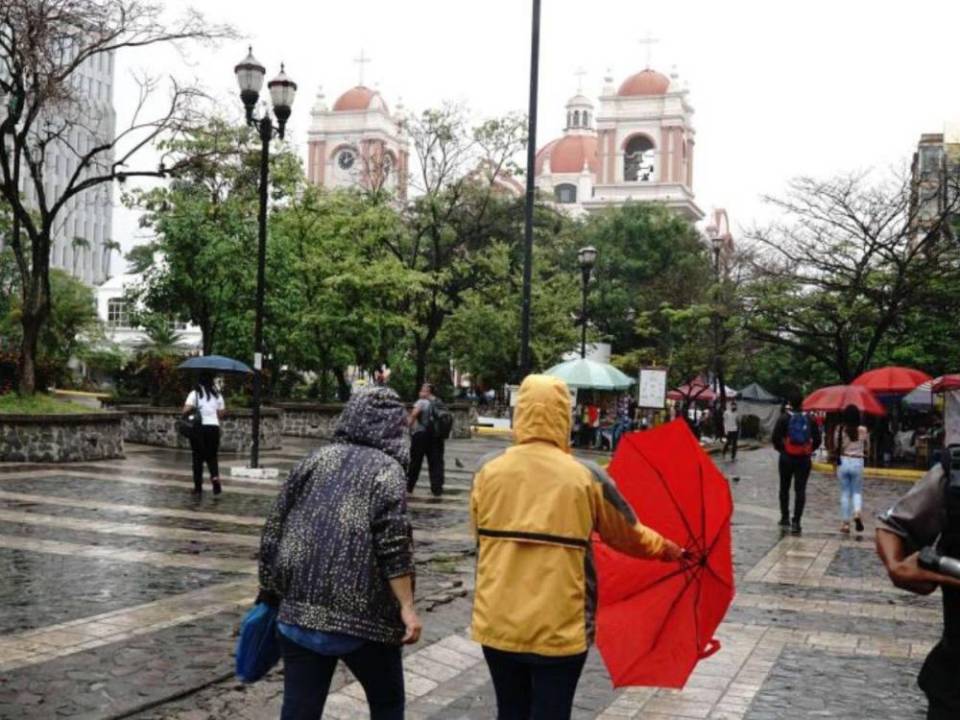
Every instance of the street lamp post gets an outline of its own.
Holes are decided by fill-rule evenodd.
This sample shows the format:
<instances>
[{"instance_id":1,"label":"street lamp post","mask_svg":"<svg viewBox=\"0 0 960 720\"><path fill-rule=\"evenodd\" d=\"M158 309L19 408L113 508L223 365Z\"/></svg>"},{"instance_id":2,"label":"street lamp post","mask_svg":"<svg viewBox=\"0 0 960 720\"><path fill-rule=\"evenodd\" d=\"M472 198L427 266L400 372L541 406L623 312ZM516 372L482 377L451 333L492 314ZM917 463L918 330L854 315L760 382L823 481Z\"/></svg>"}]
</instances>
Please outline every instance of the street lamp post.
<instances>
[{"instance_id":1,"label":"street lamp post","mask_svg":"<svg viewBox=\"0 0 960 720\"><path fill-rule=\"evenodd\" d=\"M710 240L713 256L714 284L714 307L712 321L714 340L714 377L715 391L720 398L719 411L724 412L726 405L725 384L722 365L720 343L720 314L719 307L721 283L720 260L724 239L720 236L718 228L714 225L710 225L707 230Z\"/></svg>"},{"instance_id":2,"label":"street lamp post","mask_svg":"<svg viewBox=\"0 0 960 720\"><path fill-rule=\"evenodd\" d=\"M582 325L581 340L581 359L585 358L586 352L586 339L588 319L587 308L588 287L591 274L596 262L598 251L592 246L588 246L578 250L578 260L581 271L582 283L582 300L581 321Z\"/></svg>"},{"instance_id":3,"label":"street lamp post","mask_svg":"<svg viewBox=\"0 0 960 720\"><path fill-rule=\"evenodd\" d=\"M266 73L265 67L255 59L250 48L247 57L234 68L242 101L245 108L247 125L257 128L261 145L259 193L257 280L254 338L254 374L252 420L251 468L257 468L259 464L260 423L261 415L263 354L263 327L267 226L267 204L269 175L270 143L275 135L282 139L298 86L286 75L282 63L280 74L267 84L277 124L273 122L268 112L258 119L254 113Z\"/></svg>"}]
</instances>

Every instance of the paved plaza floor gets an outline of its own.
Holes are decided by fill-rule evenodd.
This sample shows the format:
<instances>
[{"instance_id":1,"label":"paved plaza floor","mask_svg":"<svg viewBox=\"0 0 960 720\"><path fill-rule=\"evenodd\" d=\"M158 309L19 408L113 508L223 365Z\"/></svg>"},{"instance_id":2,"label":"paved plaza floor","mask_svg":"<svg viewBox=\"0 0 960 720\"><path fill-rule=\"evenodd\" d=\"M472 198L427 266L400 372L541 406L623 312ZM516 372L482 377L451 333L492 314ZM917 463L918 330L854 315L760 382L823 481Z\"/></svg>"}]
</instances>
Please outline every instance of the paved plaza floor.
<instances>
[{"instance_id":1,"label":"paved plaza floor","mask_svg":"<svg viewBox=\"0 0 960 720\"><path fill-rule=\"evenodd\" d=\"M231 677L236 625L256 594L256 551L261 524L276 492L276 482L227 482L222 497L191 498L188 454L128 444L125 460L65 466L0 465L0 719L133 717L139 720L276 719L283 687L280 669L253 686L242 686ZM718 634L724 649L700 665L683 692L646 689L613 690L599 656L592 651L578 691L575 718L770 720L825 718L905 720L924 717L924 700L914 681L923 657L940 632L939 597L919 598L891 588L874 553L872 520L861 539L838 534L836 480L820 474L812 477L803 536L783 535L777 527L775 454L765 449L743 453L737 463L720 463L736 496L734 534L737 598ZM408 718L441 720L493 718L493 692L479 648L467 638L473 570L473 545L467 517L470 469L480 457L506 441L489 437L447 443L447 495L438 503L428 496L426 472L411 502L418 567L418 602L426 629L421 643L406 650ZM367 718L362 691L345 671L339 671L325 718ZM909 486L893 481L867 480L867 514L883 509ZM283 452L267 453L264 464L287 469L311 447L310 442L287 440ZM225 465L243 463L226 456Z\"/></svg>"}]
</instances>

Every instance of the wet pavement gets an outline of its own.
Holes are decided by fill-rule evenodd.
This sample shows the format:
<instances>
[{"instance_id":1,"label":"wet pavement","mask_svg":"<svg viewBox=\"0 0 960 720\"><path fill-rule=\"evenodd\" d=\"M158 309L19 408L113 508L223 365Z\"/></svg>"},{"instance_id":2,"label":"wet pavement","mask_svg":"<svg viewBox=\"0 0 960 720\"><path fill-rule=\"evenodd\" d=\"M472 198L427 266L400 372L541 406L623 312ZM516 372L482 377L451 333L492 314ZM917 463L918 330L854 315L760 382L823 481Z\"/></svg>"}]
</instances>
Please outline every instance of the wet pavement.
<instances>
[{"instance_id":1,"label":"wet pavement","mask_svg":"<svg viewBox=\"0 0 960 720\"><path fill-rule=\"evenodd\" d=\"M187 453L129 445L126 459L78 466L0 465L0 719L135 717L139 720L276 719L282 692L281 669L254 686L242 686L231 677L236 625L256 594L255 555L260 526L276 492L276 483L227 481L224 495L193 500ZM737 502L733 528L738 596L718 634L724 649L700 665L684 692L645 689L614 690L598 655L592 651L576 699L575 718L717 719L922 718L924 705L914 677L941 628L938 597L919 598L891 588L873 551L871 520L862 538L840 535L835 479L820 474L811 477L803 536L784 535L777 526L775 454L766 449L742 453L737 463L722 463ZM425 624L424 640L406 651L408 718L440 720L493 718L493 691L478 647L466 638L473 573L473 542L468 530L469 469L485 454L504 445L503 439L487 437L447 443L447 496L433 503L424 476L410 504L415 529L419 603ZM367 718L362 693L345 670L339 670L325 718ZM879 512L909 487L895 480L866 481L866 514ZM263 464L287 470L310 449L311 443L287 438L282 452L267 453ZM221 464L242 465L242 459L226 455Z\"/></svg>"}]
</instances>

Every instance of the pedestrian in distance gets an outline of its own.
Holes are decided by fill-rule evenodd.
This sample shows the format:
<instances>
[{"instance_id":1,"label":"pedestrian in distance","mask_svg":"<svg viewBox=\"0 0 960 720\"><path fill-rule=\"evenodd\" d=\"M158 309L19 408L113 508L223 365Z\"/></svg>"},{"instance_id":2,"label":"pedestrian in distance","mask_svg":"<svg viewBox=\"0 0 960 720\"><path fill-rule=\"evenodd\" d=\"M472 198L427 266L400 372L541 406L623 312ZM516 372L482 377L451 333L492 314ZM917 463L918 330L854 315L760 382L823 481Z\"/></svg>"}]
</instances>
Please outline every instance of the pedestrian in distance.
<instances>
[{"instance_id":1,"label":"pedestrian in distance","mask_svg":"<svg viewBox=\"0 0 960 720\"><path fill-rule=\"evenodd\" d=\"M450 435L452 427L452 417L446 407L434 394L433 384L424 383L420 389L419 396L408 417L408 422L411 432L411 454L408 472L407 489L412 493L418 481L424 457L427 458L431 493L435 498L442 496L445 477L444 465L445 441Z\"/></svg>"},{"instance_id":2,"label":"pedestrian in distance","mask_svg":"<svg viewBox=\"0 0 960 720\"><path fill-rule=\"evenodd\" d=\"M220 442L220 422L226 410L223 396L216 386L213 374L205 371L200 374L197 385L187 396L183 410L184 416L197 410L201 419L200 425L190 437L194 489L193 494L198 497L202 496L203 468L206 463L210 476L214 495L220 495L222 488L219 473L218 454Z\"/></svg>"},{"instance_id":3,"label":"pedestrian in distance","mask_svg":"<svg viewBox=\"0 0 960 720\"><path fill-rule=\"evenodd\" d=\"M280 720L318 720L321 716L336 665L341 659L364 688L372 720L402 720L405 702L401 646L418 641L422 627L414 607L412 536L406 507L405 466L409 458L405 408L394 391L381 385L356 390L338 420L333 443L309 455L291 471L264 526L260 549L258 601L278 608L278 630L284 665L284 694Z\"/></svg>"},{"instance_id":4,"label":"pedestrian in distance","mask_svg":"<svg viewBox=\"0 0 960 720\"><path fill-rule=\"evenodd\" d=\"M590 543L593 532L618 551L634 556L679 562L685 555L678 545L642 525L603 469L569 454L570 400L568 388L560 379L530 374L522 383L514 417L515 446L485 460L474 477L471 496L471 518L478 542L476 585L471 628L473 638L481 644L496 692L498 720L568 720L576 688L593 635L596 586Z\"/></svg>"},{"instance_id":5,"label":"pedestrian in distance","mask_svg":"<svg viewBox=\"0 0 960 720\"><path fill-rule=\"evenodd\" d=\"M722 420L725 439L721 454L724 459L729 448L731 454L731 460L736 462L740 424L740 418L737 408L736 401L732 401L723 414Z\"/></svg>"},{"instance_id":6,"label":"pedestrian in distance","mask_svg":"<svg viewBox=\"0 0 960 720\"><path fill-rule=\"evenodd\" d=\"M789 407L776 424L773 435L773 444L779 455L778 467L780 480L779 497L781 517L779 524L782 528L789 528L793 534L801 534L801 522L806 500L806 487L812 467L811 457L821 444L822 437L818 426L810 416L802 410L802 401L799 395L794 395L789 402ZM789 507L791 485L793 486L795 500L793 517L791 522Z\"/></svg>"},{"instance_id":7,"label":"pedestrian in distance","mask_svg":"<svg viewBox=\"0 0 960 720\"><path fill-rule=\"evenodd\" d=\"M850 534L851 508L856 531L862 534L864 527L861 516L863 500L863 482L865 461L869 454L869 433L867 428L861 424L861 412L855 405L848 405L843 412L841 424L837 427L834 445L837 464L837 476L840 483L841 533Z\"/></svg>"}]
</instances>

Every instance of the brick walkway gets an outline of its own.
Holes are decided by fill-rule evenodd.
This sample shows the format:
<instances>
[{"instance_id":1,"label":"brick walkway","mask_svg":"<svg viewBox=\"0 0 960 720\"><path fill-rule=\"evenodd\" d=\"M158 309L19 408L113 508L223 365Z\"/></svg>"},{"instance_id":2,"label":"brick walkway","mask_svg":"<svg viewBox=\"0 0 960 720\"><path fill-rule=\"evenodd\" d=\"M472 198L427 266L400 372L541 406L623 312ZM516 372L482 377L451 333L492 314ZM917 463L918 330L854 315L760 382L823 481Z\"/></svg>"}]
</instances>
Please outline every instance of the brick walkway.
<instances>
[{"instance_id":1,"label":"brick walkway","mask_svg":"<svg viewBox=\"0 0 960 720\"><path fill-rule=\"evenodd\" d=\"M66 467L0 466L0 656L0 718L115 718L196 720L277 718L282 688L280 670L254 686L243 687L231 678L235 626L255 594L255 554L261 523L277 487L269 482L229 482L222 497L190 498L189 460L183 453L130 446L126 460ZM795 718L922 718L924 703L914 681L923 657L940 632L939 598L917 598L891 588L874 554L871 522L863 538L847 538L837 533L835 480L821 475L812 477L803 537L783 536L777 527L775 457L769 449L744 453L737 464L724 464L736 498L734 538L738 596L718 634L724 649L700 665L683 692L646 689L613 690L599 657L592 651L577 696L576 718L791 720ZM426 496L426 477L411 502L419 570L418 601L425 623L424 639L405 654L409 718L447 720L493 718L493 691L478 647L466 638L473 573L473 543L467 527L468 467L504 441L487 438L448 443L448 495L439 503ZM366 718L362 691L345 671L339 671L325 718ZM899 482L867 481L868 512L880 510L908 487ZM308 449L306 442L288 442L283 452L267 454L266 463L287 469Z\"/></svg>"}]
</instances>

